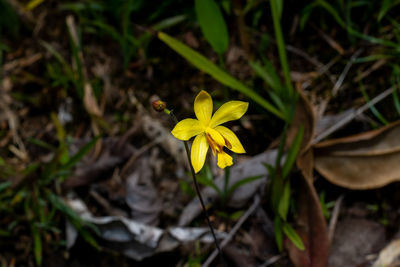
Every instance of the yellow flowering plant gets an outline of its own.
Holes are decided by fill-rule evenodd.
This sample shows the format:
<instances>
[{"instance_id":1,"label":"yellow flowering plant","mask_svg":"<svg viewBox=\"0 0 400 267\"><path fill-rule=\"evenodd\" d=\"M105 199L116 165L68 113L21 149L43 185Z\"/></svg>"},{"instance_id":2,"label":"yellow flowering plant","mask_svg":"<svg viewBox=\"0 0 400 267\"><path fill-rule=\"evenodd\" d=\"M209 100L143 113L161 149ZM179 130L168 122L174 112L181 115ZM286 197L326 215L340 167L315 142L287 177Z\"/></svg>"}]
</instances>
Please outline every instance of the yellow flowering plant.
<instances>
[{"instance_id":1,"label":"yellow flowering plant","mask_svg":"<svg viewBox=\"0 0 400 267\"><path fill-rule=\"evenodd\" d=\"M198 173L204 165L209 146L213 154L217 159L217 165L222 169L233 164L232 157L224 151L225 147L236 153L245 153L245 150L235 133L226 127L220 125L226 122L239 119L244 115L248 108L248 103L241 101L230 101L224 104L212 115L213 109L213 102L211 97L206 91L202 90L196 97L194 103L194 110L197 119L188 118L177 123L171 133L178 139L186 141L195 136L192 146L190 156L191 162L195 173Z\"/></svg>"}]
</instances>

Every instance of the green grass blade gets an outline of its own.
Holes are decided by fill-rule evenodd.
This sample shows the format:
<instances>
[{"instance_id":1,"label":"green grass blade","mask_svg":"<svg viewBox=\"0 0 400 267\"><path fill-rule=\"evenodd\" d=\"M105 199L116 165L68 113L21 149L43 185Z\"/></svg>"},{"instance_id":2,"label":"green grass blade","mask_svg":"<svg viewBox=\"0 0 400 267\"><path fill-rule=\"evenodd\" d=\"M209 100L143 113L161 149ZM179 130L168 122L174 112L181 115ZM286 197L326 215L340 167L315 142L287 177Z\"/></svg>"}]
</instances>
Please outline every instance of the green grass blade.
<instances>
[{"instance_id":1,"label":"green grass blade","mask_svg":"<svg viewBox=\"0 0 400 267\"><path fill-rule=\"evenodd\" d=\"M75 155L71 157L67 163L63 166L63 169L69 169L71 168L83 158L93 147L97 142L100 137L101 136L98 136L94 138L80 149Z\"/></svg>"},{"instance_id":2,"label":"green grass blade","mask_svg":"<svg viewBox=\"0 0 400 267\"><path fill-rule=\"evenodd\" d=\"M256 62L251 62L249 63L257 75L265 81L267 85L271 87L277 94L282 95L282 85L280 82L278 75L275 70L272 64L267 60L265 60L265 67L260 64Z\"/></svg>"},{"instance_id":3,"label":"green grass blade","mask_svg":"<svg viewBox=\"0 0 400 267\"><path fill-rule=\"evenodd\" d=\"M203 185L208 186L212 188L216 191L220 198L221 197L223 196L223 192L219 189L213 181L203 176L199 175L197 175L196 178L199 183Z\"/></svg>"},{"instance_id":4,"label":"green grass blade","mask_svg":"<svg viewBox=\"0 0 400 267\"><path fill-rule=\"evenodd\" d=\"M195 9L197 17L199 23L204 36L213 48L215 52L219 54L223 54L226 50L228 46L229 40L228 32L226 24L223 16L217 4L214 0L195 0Z\"/></svg>"},{"instance_id":5,"label":"green grass blade","mask_svg":"<svg viewBox=\"0 0 400 267\"><path fill-rule=\"evenodd\" d=\"M287 94L286 97L290 99L295 93L292 85L289 66L287 58L285 44L280 23L280 14L283 10L279 10L280 0L270 0L271 11L272 15L275 34L280 61L282 68L284 76Z\"/></svg>"},{"instance_id":6,"label":"green grass blade","mask_svg":"<svg viewBox=\"0 0 400 267\"><path fill-rule=\"evenodd\" d=\"M154 25L152 28L157 31L160 31L166 28L168 28L176 25L186 20L188 16L184 15L178 15L176 16L170 17L163 20Z\"/></svg>"},{"instance_id":7,"label":"green grass blade","mask_svg":"<svg viewBox=\"0 0 400 267\"><path fill-rule=\"evenodd\" d=\"M41 266L42 260L42 242L39 230L38 229L34 224L31 228L33 240L33 245L35 262L37 266Z\"/></svg>"},{"instance_id":8,"label":"green grass blade","mask_svg":"<svg viewBox=\"0 0 400 267\"><path fill-rule=\"evenodd\" d=\"M399 115L400 115L400 104L399 93L400 87L398 87L394 89L393 94L393 99L396 110Z\"/></svg>"},{"instance_id":9,"label":"green grass blade","mask_svg":"<svg viewBox=\"0 0 400 267\"><path fill-rule=\"evenodd\" d=\"M226 196L229 197L235 190L243 185L254 181L259 179L263 177L263 175L256 175L258 176L254 176L248 177L237 182L232 185L227 192Z\"/></svg>"},{"instance_id":10,"label":"green grass blade","mask_svg":"<svg viewBox=\"0 0 400 267\"><path fill-rule=\"evenodd\" d=\"M202 71L208 74L221 83L227 86L244 94L264 108L278 117L282 119L286 119L285 118L282 112L281 112L261 96L253 90L249 88L235 78L230 75L221 69L205 57L176 39L162 32L158 32L157 37L172 49L183 57L197 68Z\"/></svg>"},{"instance_id":11,"label":"green grass blade","mask_svg":"<svg viewBox=\"0 0 400 267\"><path fill-rule=\"evenodd\" d=\"M397 65L395 65L394 68L394 74L393 72L394 78L394 83L397 88L396 87L393 91L393 99L396 110L399 115L400 115L400 100L399 96L400 86L400 67Z\"/></svg>"},{"instance_id":12,"label":"green grass blade","mask_svg":"<svg viewBox=\"0 0 400 267\"><path fill-rule=\"evenodd\" d=\"M275 216L274 221L274 230L276 243L279 250L280 251L284 250L283 249L283 239L282 224L281 219L279 216Z\"/></svg>"},{"instance_id":13,"label":"green grass blade","mask_svg":"<svg viewBox=\"0 0 400 267\"><path fill-rule=\"evenodd\" d=\"M374 115L382 124L386 125L390 124L389 123L384 117L376 108L374 105L370 105L369 108ZM370 102L370 99L365 89L365 88L361 82L360 85L361 92L364 98L367 103Z\"/></svg>"},{"instance_id":14,"label":"green grass blade","mask_svg":"<svg viewBox=\"0 0 400 267\"><path fill-rule=\"evenodd\" d=\"M73 72L70 66L65 60L59 52L52 46L48 43L44 41L39 41L39 42L51 55L55 57L58 62L63 66L65 72L70 76L72 76Z\"/></svg>"},{"instance_id":15,"label":"green grass blade","mask_svg":"<svg viewBox=\"0 0 400 267\"><path fill-rule=\"evenodd\" d=\"M279 202L278 208L278 212L281 217L284 221L286 221L289 208L290 204L290 182L288 179L284 186L283 191L281 198Z\"/></svg>"},{"instance_id":16,"label":"green grass blade","mask_svg":"<svg viewBox=\"0 0 400 267\"><path fill-rule=\"evenodd\" d=\"M283 179L287 177L295 162L298 154L300 150L301 145L304 131L304 127L302 125L299 129L298 133L296 135L292 145L288 153L286 160L282 169L282 173Z\"/></svg>"},{"instance_id":17,"label":"green grass blade","mask_svg":"<svg viewBox=\"0 0 400 267\"><path fill-rule=\"evenodd\" d=\"M10 187L12 183L9 181L5 182L0 183L0 192L4 191L5 190Z\"/></svg>"},{"instance_id":18,"label":"green grass blade","mask_svg":"<svg viewBox=\"0 0 400 267\"><path fill-rule=\"evenodd\" d=\"M379 44L387 46L396 48L398 51L400 48L399 44L393 42L378 38L373 37L359 32L354 29L347 24L345 22L331 4L324 0L317 0L317 4L331 14L335 20L340 26L348 31L348 33L356 37L361 38L375 44Z\"/></svg>"},{"instance_id":19,"label":"green grass blade","mask_svg":"<svg viewBox=\"0 0 400 267\"><path fill-rule=\"evenodd\" d=\"M382 21L381 20L386 14L390 9L399 4L400 4L400 0L383 0L382 3L381 7L378 14L378 21Z\"/></svg>"},{"instance_id":20,"label":"green grass blade","mask_svg":"<svg viewBox=\"0 0 400 267\"><path fill-rule=\"evenodd\" d=\"M292 242L297 248L303 251L305 250L305 247L300 237L297 233L287 222L283 222L283 231L286 235Z\"/></svg>"}]
</instances>

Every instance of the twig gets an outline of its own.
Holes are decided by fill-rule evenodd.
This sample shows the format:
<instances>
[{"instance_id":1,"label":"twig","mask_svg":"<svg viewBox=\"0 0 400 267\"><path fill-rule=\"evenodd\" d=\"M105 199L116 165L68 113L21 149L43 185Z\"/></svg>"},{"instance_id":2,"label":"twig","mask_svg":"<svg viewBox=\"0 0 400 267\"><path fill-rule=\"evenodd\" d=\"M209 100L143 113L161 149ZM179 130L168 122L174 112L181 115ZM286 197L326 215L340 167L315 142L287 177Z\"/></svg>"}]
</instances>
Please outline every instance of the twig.
<instances>
[{"instance_id":1,"label":"twig","mask_svg":"<svg viewBox=\"0 0 400 267\"><path fill-rule=\"evenodd\" d=\"M275 263L280 260L283 256L284 255L279 254L281 255L276 255L272 257L267 260L261 265L259 266L262 267L266 267L271 265Z\"/></svg>"},{"instance_id":2,"label":"twig","mask_svg":"<svg viewBox=\"0 0 400 267\"><path fill-rule=\"evenodd\" d=\"M339 215L340 210L342 202L343 202L344 195L341 195L337 200L333 210L332 213L332 215L329 223L328 236L330 241L332 242L332 241L336 227L337 222Z\"/></svg>"},{"instance_id":3,"label":"twig","mask_svg":"<svg viewBox=\"0 0 400 267\"><path fill-rule=\"evenodd\" d=\"M362 51L362 49L359 49L353 54L348 62L345 67L343 71L339 77L332 90L332 95L335 96L338 92L347 74L355 60Z\"/></svg>"},{"instance_id":4,"label":"twig","mask_svg":"<svg viewBox=\"0 0 400 267\"><path fill-rule=\"evenodd\" d=\"M327 76L334 85L335 81L335 80L329 70L331 66L337 62L341 57L340 55L337 56L325 65L319 61L314 57L312 57L307 53L300 49L290 45L286 45L286 50L303 58L312 64L317 67L317 72L320 76L326 73Z\"/></svg>"},{"instance_id":5,"label":"twig","mask_svg":"<svg viewBox=\"0 0 400 267\"><path fill-rule=\"evenodd\" d=\"M194 169L191 163L190 158L189 148L187 142L188 141L183 141L188 159L191 172L196 191L206 218L207 223L209 227L215 243L216 247L221 259L222 263L227 267L227 265L224 259L221 248L216 237L214 230L209 219L208 211L207 210L204 203L200 190L196 177ZM174 112L170 111L169 114L177 125L178 121L176 117L173 113Z\"/></svg>"},{"instance_id":6,"label":"twig","mask_svg":"<svg viewBox=\"0 0 400 267\"><path fill-rule=\"evenodd\" d=\"M330 36L313 24L310 25L318 32L318 33L328 44L330 46L335 50L341 55L343 55L345 52L342 46L337 42L330 37Z\"/></svg>"},{"instance_id":7,"label":"twig","mask_svg":"<svg viewBox=\"0 0 400 267\"><path fill-rule=\"evenodd\" d=\"M248 209L241 217L237 223L234 226L226 237L221 243L221 248L228 244L228 243L233 237L240 228L242 225L255 210L258 206L260 202L260 198L257 196L255 196L253 203ZM215 250L213 252L203 264L202 267L208 267L212 262L215 258L217 256L218 252L219 251Z\"/></svg>"},{"instance_id":8,"label":"twig","mask_svg":"<svg viewBox=\"0 0 400 267\"><path fill-rule=\"evenodd\" d=\"M394 86L393 86L383 92L370 101L365 104L355 111L354 113L350 114L334 125L330 127L323 132L314 139L312 143L315 144L317 143L331 134L351 121L356 117L361 114L365 111L372 106L376 104L388 96L392 94L392 93L395 88Z\"/></svg>"},{"instance_id":9,"label":"twig","mask_svg":"<svg viewBox=\"0 0 400 267\"><path fill-rule=\"evenodd\" d=\"M355 82L359 82L361 80L365 78L369 75L374 71L385 65L387 61L386 59L381 59L376 62L369 68L363 72L361 73L356 77L355 77L353 81Z\"/></svg>"}]
</instances>

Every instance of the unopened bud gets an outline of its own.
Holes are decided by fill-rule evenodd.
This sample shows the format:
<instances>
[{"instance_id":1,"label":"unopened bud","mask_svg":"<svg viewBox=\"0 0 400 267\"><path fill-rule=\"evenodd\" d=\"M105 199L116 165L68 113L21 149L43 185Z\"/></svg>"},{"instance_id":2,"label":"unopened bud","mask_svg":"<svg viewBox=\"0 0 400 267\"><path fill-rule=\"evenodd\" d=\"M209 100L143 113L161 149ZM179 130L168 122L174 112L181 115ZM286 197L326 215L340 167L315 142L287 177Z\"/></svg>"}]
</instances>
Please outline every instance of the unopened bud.
<instances>
[{"instance_id":1,"label":"unopened bud","mask_svg":"<svg viewBox=\"0 0 400 267\"><path fill-rule=\"evenodd\" d=\"M155 111L159 112L163 112L164 111L166 107L166 103L160 100L155 100L157 101L153 101L152 104L153 107Z\"/></svg>"}]
</instances>

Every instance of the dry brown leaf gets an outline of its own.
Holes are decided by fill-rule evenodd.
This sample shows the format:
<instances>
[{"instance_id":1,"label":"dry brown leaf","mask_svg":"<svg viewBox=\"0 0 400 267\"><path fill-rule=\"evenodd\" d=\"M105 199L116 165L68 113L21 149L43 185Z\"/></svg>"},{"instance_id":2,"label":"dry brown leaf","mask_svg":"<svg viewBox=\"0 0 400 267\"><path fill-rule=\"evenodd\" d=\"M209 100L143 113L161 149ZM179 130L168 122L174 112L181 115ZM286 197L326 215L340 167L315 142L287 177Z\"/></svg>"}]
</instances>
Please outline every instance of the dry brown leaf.
<instances>
[{"instance_id":1,"label":"dry brown leaf","mask_svg":"<svg viewBox=\"0 0 400 267\"><path fill-rule=\"evenodd\" d=\"M298 226L296 230L302 239L306 248L304 251L300 251L295 245L288 240L285 244L288 250L290 259L295 266L302 267L308 266L311 267L323 267L327 266L329 254L330 243L328 235L326 222L323 215L318 196L312 182L312 177L305 177L301 175L300 176L298 192L300 192L298 205L299 211L297 220Z\"/></svg>"},{"instance_id":2,"label":"dry brown leaf","mask_svg":"<svg viewBox=\"0 0 400 267\"><path fill-rule=\"evenodd\" d=\"M329 181L337 185L351 189L367 189L378 188L395 181L400 181L400 120L383 128L343 138L322 142L314 145L315 165L316 170Z\"/></svg>"},{"instance_id":3,"label":"dry brown leaf","mask_svg":"<svg viewBox=\"0 0 400 267\"><path fill-rule=\"evenodd\" d=\"M297 231L302 239L306 249L303 251L299 250L295 245L288 240L285 243L289 253L291 260L295 266L326 267L328 260L330 243L329 241L326 222L322 212L318 196L313 184L313 167L314 161L313 156L313 152L310 148L314 137L315 125L315 116L313 108L311 104L301 90L298 90L300 98L297 105L293 122L288 132L287 141L286 145L291 145L300 127L304 126L304 133L300 152L296 162L298 167L301 171L301 175L299 175L299 201L298 205L299 211L297 219Z\"/></svg>"},{"instance_id":4,"label":"dry brown leaf","mask_svg":"<svg viewBox=\"0 0 400 267\"><path fill-rule=\"evenodd\" d=\"M102 112L99 106L96 98L94 95L92 87L90 84L91 83L86 82L84 88L84 105L89 114L94 115L100 117L102 116Z\"/></svg>"},{"instance_id":5,"label":"dry brown leaf","mask_svg":"<svg viewBox=\"0 0 400 267\"><path fill-rule=\"evenodd\" d=\"M379 253L379 255L378 259L374 262L373 267L392 267L399 266L400 264L400 239L396 239L392 241Z\"/></svg>"}]
</instances>

